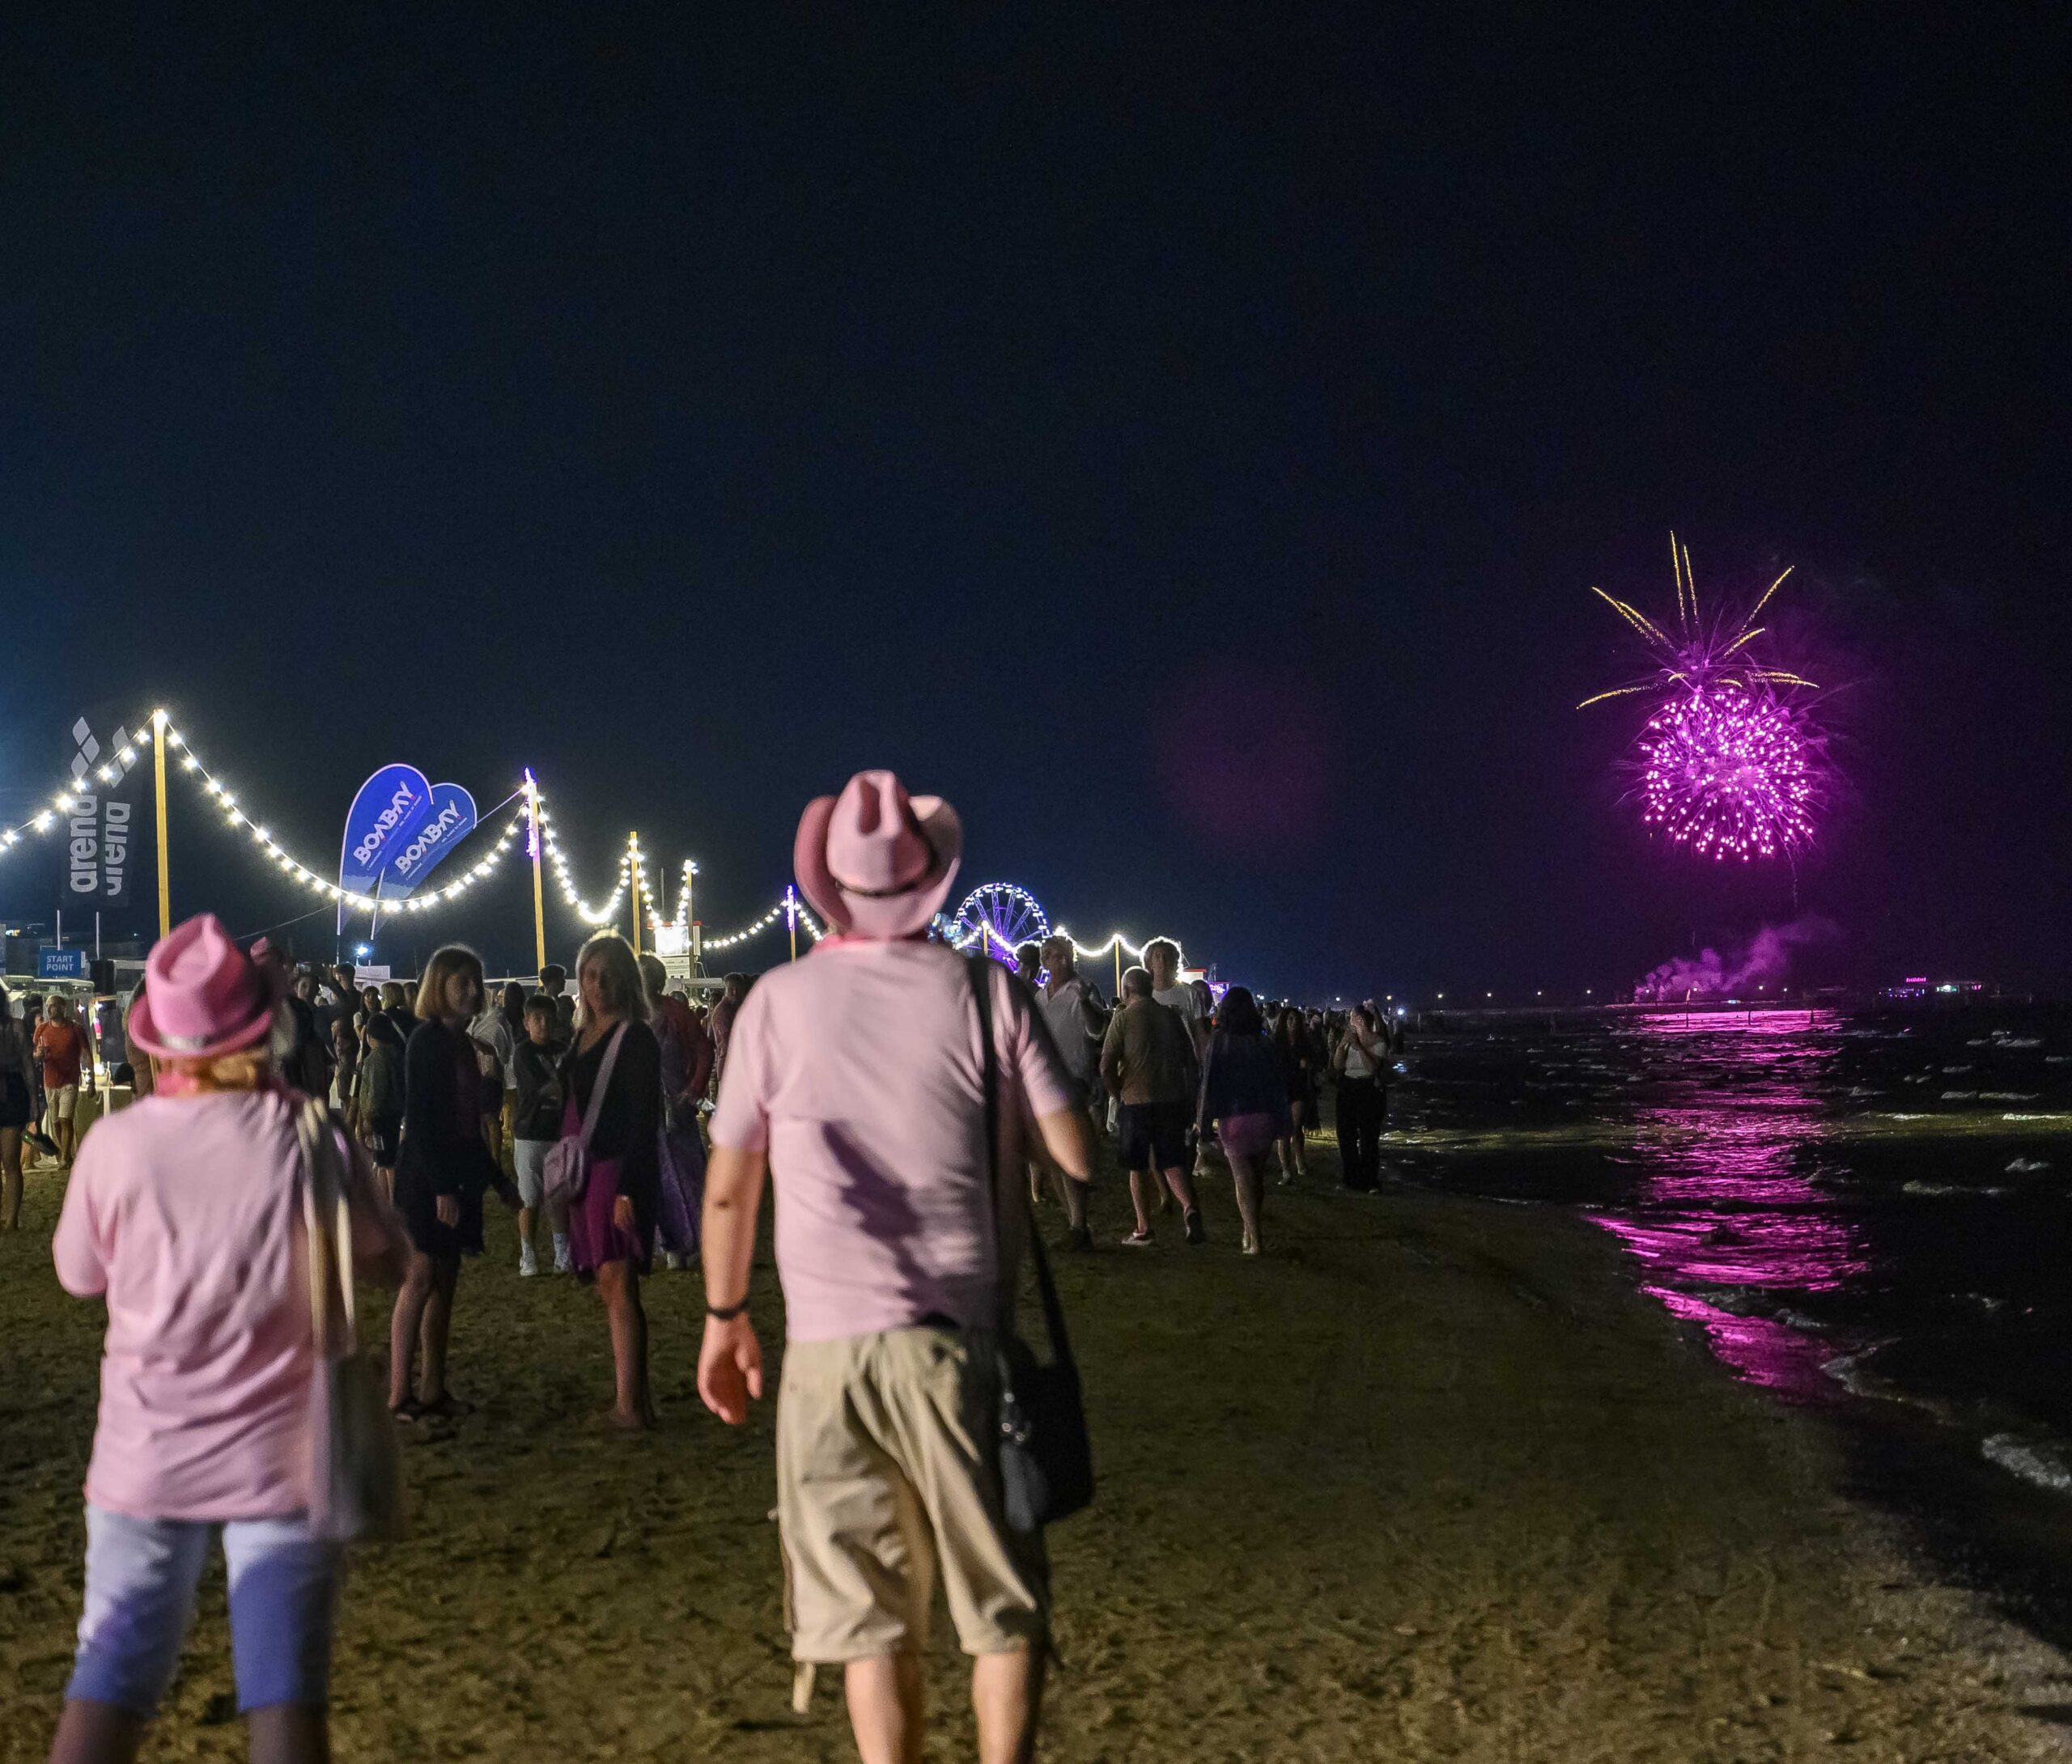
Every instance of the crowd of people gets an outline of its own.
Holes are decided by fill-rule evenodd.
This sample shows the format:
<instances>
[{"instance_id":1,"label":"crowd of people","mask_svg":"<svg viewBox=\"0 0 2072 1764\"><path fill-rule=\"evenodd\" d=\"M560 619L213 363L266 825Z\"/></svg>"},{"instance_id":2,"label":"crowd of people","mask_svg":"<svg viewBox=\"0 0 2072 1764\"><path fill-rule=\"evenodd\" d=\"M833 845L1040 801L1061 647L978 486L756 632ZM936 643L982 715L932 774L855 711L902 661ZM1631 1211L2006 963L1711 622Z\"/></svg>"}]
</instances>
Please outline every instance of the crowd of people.
<instances>
[{"instance_id":1,"label":"crowd of people","mask_svg":"<svg viewBox=\"0 0 2072 1764\"><path fill-rule=\"evenodd\" d=\"M21 1139L41 1120L70 1175L53 1248L62 1284L108 1305L100 1420L88 1471L86 1613L53 1759L130 1758L172 1674L211 1537L230 1560L237 1690L257 1757L320 1758L342 1545L310 1523L306 1410L318 1353L307 1278L310 1155L295 1126L306 1097L329 1105L359 1274L393 1283L386 1398L399 1429L453 1423L470 1410L448 1381L461 1263L482 1250L488 1196L516 1212L519 1277L563 1274L596 1286L615 1368L606 1425L640 1430L653 1422L642 1281L702 1261L707 1313L698 1388L715 1414L738 1423L763 1389L748 1281L762 1187L772 1168L787 1338L777 1417L779 1508L800 1697L819 1666L842 1668L857 1745L868 1761L916 1758L922 1742L919 1656L937 1578L967 1653L983 1757L1030 1756L1042 1691L1051 1595L1040 1529L1009 1520L997 1442L1017 1262L1046 1206L1062 1208L1068 1249L1093 1248L1086 1198L1104 1141L1128 1177L1137 1250L1176 1206L1185 1245L1207 1241L1201 1189L1218 1151L1231 1178L1243 1254L1264 1252L1267 1172L1300 1179L1324 1086L1333 1085L1346 1187L1371 1191L1401 1035L1370 1005L1340 1016L1206 986L1160 939L1107 999L1059 937L1017 951L1016 970L949 949L930 930L957 871L962 829L949 805L869 772L806 809L794 852L800 890L833 931L807 960L727 982L709 1009L670 988L662 964L607 931L585 943L574 965L489 991L481 958L459 944L435 952L416 982L356 990L350 968L300 969L280 939L242 948L206 915L159 941L117 1035L136 1099L74 1146L66 1096L94 1066L63 1000L0 1016L0 1156L11 1227L19 1210Z\"/></svg>"}]
</instances>

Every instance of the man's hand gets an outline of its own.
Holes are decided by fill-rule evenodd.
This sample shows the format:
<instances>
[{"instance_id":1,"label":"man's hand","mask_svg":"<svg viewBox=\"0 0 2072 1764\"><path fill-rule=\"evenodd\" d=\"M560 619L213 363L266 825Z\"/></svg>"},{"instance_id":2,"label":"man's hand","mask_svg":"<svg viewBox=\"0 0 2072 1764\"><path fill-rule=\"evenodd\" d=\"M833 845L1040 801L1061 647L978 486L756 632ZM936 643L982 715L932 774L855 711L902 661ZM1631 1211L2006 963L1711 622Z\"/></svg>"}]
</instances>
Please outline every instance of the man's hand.
<instances>
[{"instance_id":1,"label":"man's hand","mask_svg":"<svg viewBox=\"0 0 2072 1764\"><path fill-rule=\"evenodd\" d=\"M440 1195L435 1200L435 1215L439 1223L450 1229L458 1228L461 1218L461 1209L459 1198L454 1195Z\"/></svg>"},{"instance_id":2,"label":"man's hand","mask_svg":"<svg viewBox=\"0 0 2072 1764\"><path fill-rule=\"evenodd\" d=\"M759 1341L746 1313L728 1320L707 1317L698 1372L698 1386L701 1397L710 1410L729 1424L740 1425L746 1419L748 1401L761 1399L764 1390Z\"/></svg>"}]
</instances>

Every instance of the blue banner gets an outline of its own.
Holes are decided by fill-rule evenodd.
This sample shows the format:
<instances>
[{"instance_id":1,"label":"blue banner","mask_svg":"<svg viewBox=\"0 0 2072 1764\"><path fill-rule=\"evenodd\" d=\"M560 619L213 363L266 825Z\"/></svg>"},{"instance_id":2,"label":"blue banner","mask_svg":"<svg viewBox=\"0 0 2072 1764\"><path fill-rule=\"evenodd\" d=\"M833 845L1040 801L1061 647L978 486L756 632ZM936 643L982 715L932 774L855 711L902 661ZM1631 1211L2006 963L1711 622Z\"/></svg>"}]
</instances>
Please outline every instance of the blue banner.
<instances>
[{"instance_id":1,"label":"blue banner","mask_svg":"<svg viewBox=\"0 0 2072 1764\"><path fill-rule=\"evenodd\" d=\"M348 812L342 848L339 886L349 894L367 894L393 854L431 812L431 787L422 772L412 765L397 764L380 768L362 784ZM342 904L338 920L342 929L346 911Z\"/></svg>"},{"instance_id":2,"label":"blue banner","mask_svg":"<svg viewBox=\"0 0 2072 1764\"><path fill-rule=\"evenodd\" d=\"M477 810L470 793L456 785L444 782L430 787L427 812L410 827L406 836L390 840L385 848L388 855L380 877L380 895L384 900L405 897L412 893L476 825Z\"/></svg>"},{"instance_id":3,"label":"blue banner","mask_svg":"<svg viewBox=\"0 0 2072 1764\"><path fill-rule=\"evenodd\" d=\"M384 901L406 898L476 825L476 808L469 792L452 783L431 784L419 769L397 763L380 768L361 786L348 812L342 850L339 887L350 895L376 894ZM341 905L339 926L342 928L346 909Z\"/></svg>"}]
</instances>

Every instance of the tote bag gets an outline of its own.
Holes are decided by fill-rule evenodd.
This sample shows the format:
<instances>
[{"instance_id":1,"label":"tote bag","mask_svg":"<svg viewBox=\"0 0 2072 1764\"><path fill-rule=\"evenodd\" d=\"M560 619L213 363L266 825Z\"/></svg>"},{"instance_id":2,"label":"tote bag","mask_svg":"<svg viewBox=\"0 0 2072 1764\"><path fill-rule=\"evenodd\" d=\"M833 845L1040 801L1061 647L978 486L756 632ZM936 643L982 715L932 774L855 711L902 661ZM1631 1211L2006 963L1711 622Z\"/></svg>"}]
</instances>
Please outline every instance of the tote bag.
<instances>
[{"instance_id":1,"label":"tote bag","mask_svg":"<svg viewBox=\"0 0 2072 1764\"><path fill-rule=\"evenodd\" d=\"M329 1112L312 1099L304 1102L298 1117L315 1355L308 1418L309 1526L313 1535L334 1542L398 1540L405 1530L405 1504L399 1443L386 1400L357 1341L350 1204ZM343 1328L334 1331L333 1295Z\"/></svg>"}]
</instances>

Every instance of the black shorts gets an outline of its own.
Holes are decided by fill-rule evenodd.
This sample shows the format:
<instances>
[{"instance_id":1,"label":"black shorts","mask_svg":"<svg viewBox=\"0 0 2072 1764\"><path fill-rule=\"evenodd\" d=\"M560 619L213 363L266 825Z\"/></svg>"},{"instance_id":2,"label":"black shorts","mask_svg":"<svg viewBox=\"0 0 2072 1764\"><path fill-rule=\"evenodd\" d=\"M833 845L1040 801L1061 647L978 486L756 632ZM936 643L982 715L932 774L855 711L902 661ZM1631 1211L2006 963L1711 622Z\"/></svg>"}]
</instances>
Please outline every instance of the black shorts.
<instances>
[{"instance_id":1,"label":"black shorts","mask_svg":"<svg viewBox=\"0 0 2072 1764\"><path fill-rule=\"evenodd\" d=\"M1152 1170L1161 1171L1187 1168L1190 1161L1187 1147L1187 1134L1191 1123L1191 1109L1185 1101L1119 1105L1119 1127L1120 1160L1124 1171Z\"/></svg>"}]
</instances>

